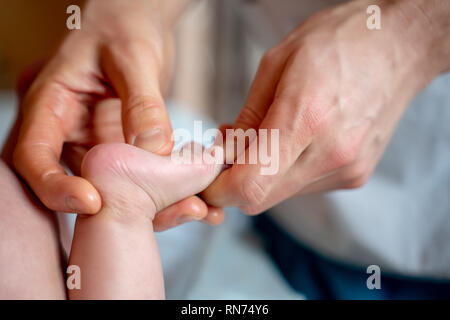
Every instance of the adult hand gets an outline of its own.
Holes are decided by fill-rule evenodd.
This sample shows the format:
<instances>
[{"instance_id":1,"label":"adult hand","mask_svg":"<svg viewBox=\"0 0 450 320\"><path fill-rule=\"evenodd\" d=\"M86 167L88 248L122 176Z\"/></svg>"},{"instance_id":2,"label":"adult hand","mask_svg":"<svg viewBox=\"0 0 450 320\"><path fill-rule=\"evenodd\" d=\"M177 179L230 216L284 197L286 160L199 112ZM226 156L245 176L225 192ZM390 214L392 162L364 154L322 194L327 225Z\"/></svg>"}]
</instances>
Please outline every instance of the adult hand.
<instances>
[{"instance_id":1,"label":"adult hand","mask_svg":"<svg viewBox=\"0 0 450 320\"><path fill-rule=\"evenodd\" d=\"M99 194L89 182L77 176L68 176L60 164L61 157L74 173L78 174L82 157L94 145L105 142L126 142L159 154L169 154L173 146L170 121L164 105L163 92L169 78L172 61L172 42L171 29L176 19L189 1L112 0L89 2L83 13L81 30L71 31L51 58L39 72L27 72L19 84L19 94L23 94L18 122L20 131L13 157L14 166L43 203L49 208L60 212L95 213L102 207ZM191 197L161 212L155 220L155 229L162 230L185 221L203 219L214 224L222 221L223 211L210 207L210 215L205 203L197 197Z\"/></svg>"},{"instance_id":2,"label":"adult hand","mask_svg":"<svg viewBox=\"0 0 450 320\"><path fill-rule=\"evenodd\" d=\"M279 144L269 146L272 152L279 150L279 171L273 175L260 175L262 165L236 164L222 173L202 195L207 202L216 206L240 206L243 211L250 214L257 214L294 195L360 187L368 180L389 141L408 102L434 77L449 67L450 50L448 43L450 7L448 1L353 1L322 12L312 17L292 32L278 45L267 52L261 62L245 106L234 124L234 128L279 129ZM372 4L378 4L381 9L381 30L368 30L366 8Z\"/></svg>"}]
</instances>

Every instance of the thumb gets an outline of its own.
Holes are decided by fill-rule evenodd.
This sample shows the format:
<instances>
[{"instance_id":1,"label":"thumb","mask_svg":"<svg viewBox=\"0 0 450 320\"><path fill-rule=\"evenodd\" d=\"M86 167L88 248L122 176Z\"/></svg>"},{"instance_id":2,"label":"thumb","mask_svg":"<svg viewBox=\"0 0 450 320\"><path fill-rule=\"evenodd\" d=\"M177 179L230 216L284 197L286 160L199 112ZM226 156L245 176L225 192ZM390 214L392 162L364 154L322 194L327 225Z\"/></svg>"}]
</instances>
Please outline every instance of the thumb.
<instances>
[{"instance_id":1,"label":"thumb","mask_svg":"<svg viewBox=\"0 0 450 320\"><path fill-rule=\"evenodd\" d=\"M240 128L244 130L251 128L258 129L273 101L279 81L285 67L285 59L289 51L285 50L280 53L272 53L276 51L271 50L262 58L256 74L251 86L247 100L244 107L239 114L234 124L234 128Z\"/></svg>"},{"instance_id":2,"label":"thumb","mask_svg":"<svg viewBox=\"0 0 450 320\"><path fill-rule=\"evenodd\" d=\"M124 135L126 142L151 152L163 155L170 153L173 147L173 142L171 138L172 129L168 115L161 92L160 83L161 58L157 56L151 46L133 44L121 49L108 48L103 55L104 68L122 102L122 120Z\"/></svg>"}]
</instances>

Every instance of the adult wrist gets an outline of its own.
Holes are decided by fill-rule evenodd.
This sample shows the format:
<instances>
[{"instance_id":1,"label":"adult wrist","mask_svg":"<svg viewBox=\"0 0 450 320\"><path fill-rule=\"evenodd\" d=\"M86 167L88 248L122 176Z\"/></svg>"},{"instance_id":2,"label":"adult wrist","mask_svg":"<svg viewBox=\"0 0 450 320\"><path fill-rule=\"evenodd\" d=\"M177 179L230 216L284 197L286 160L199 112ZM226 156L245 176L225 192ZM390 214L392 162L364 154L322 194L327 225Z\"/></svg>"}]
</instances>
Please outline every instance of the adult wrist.
<instances>
[{"instance_id":1,"label":"adult wrist","mask_svg":"<svg viewBox=\"0 0 450 320\"><path fill-rule=\"evenodd\" d=\"M403 28L407 28L408 40L411 46L416 48L421 47L418 51L422 56L422 62L429 70L432 76L436 76L446 71L450 70L450 1L446 0L399 0L399 6L403 16L401 19L404 23Z\"/></svg>"}]
</instances>

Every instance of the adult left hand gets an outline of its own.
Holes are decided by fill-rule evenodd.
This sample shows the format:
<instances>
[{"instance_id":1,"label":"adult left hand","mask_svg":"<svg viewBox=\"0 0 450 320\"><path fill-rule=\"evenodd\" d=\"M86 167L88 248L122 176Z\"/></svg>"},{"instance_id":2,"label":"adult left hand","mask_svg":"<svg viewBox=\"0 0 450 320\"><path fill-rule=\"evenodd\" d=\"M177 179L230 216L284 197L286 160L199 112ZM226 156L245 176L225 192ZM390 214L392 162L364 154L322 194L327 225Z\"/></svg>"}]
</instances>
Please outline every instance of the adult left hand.
<instances>
[{"instance_id":1,"label":"adult left hand","mask_svg":"<svg viewBox=\"0 0 450 320\"><path fill-rule=\"evenodd\" d=\"M364 185L369 178L389 141L408 103L431 79L449 68L450 54L445 38L448 34L449 3L441 0L371 1L353 1L322 12L312 17L292 32L278 45L267 52L261 62L245 106L234 124L233 128L279 129L279 171L273 175L260 175L262 165L236 164L224 171L210 187L203 192L202 197L210 204L216 206L239 206L247 214L257 214L293 195L330 191L335 189L356 188ZM382 30L369 30L366 23L367 16L366 9L370 4L378 4L381 9ZM270 145L272 152L276 151L278 146Z\"/></svg>"},{"instance_id":2,"label":"adult left hand","mask_svg":"<svg viewBox=\"0 0 450 320\"><path fill-rule=\"evenodd\" d=\"M81 163L90 146L103 143L110 143L125 142L121 117L121 104L119 99L115 98L111 98L102 100L96 104L95 108L92 108L92 114L87 125L91 131L89 136L93 137L88 146L79 145L65 144L62 151L61 160L70 170L75 176L81 176ZM157 213L153 221L154 231L163 231L191 221L202 221L211 225L218 225L222 223L224 218L224 213L222 208L216 208L208 205L201 199L197 196L193 195L174 204ZM13 169L13 151L17 144L20 128L22 124L23 104L23 100L25 95L41 70L44 63L45 62L41 61L25 69L22 73L17 82L16 89L19 100L19 109L18 116L1 153L1 158Z\"/></svg>"}]
</instances>

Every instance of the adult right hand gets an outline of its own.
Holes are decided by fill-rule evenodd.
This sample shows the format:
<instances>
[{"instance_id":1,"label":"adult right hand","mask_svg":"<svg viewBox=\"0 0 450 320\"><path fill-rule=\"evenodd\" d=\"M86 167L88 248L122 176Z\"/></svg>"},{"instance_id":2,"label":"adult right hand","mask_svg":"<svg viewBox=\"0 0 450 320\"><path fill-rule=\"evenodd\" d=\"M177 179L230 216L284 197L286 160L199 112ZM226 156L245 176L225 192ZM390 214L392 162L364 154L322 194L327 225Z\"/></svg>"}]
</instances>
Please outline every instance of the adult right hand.
<instances>
[{"instance_id":1,"label":"adult right hand","mask_svg":"<svg viewBox=\"0 0 450 320\"><path fill-rule=\"evenodd\" d=\"M173 146L170 121L163 101L163 91L169 77L172 61L172 47L171 26L189 1L110 0L89 2L83 10L81 29L70 31L58 49L33 80L22 80L19 91L26 92L21 103L19 119L20 131L13 157L14 166L43 203L50 209L63 212L97 213L101 206L101 198L93 186L86 180L77 176L68 176L60 163L61 156L73 172L78 175L82 157L89 149L98 143L123 141L154 153L169 154ZM190 220L197 220L205 217L208 209L205 203L196 197L191 197L172 207L167 208L167 214L161 216L159 230ZM208 222L215 224L223 219L223 211L211 207Z\"/></svg>"}]
</instances>

